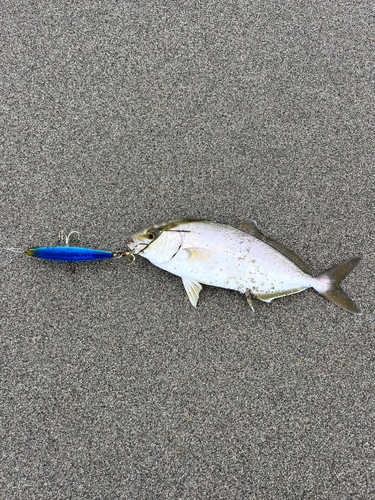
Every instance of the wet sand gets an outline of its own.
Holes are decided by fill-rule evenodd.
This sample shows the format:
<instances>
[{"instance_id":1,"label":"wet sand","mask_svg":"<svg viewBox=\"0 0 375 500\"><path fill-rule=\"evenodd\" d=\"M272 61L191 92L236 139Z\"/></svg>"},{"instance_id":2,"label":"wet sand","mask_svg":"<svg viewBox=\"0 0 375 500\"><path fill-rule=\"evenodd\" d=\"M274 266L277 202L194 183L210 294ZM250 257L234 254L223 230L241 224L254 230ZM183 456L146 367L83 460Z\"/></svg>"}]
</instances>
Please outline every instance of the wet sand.
<instances>
[{"instance_id":1,"label":"wet sand","mask_svg":"<svg viewBox=\"0 0 375 500\"><path fill-rule=\"evenodd\" d=\"M0 40L0 205L0 247L26 247L52 244L61 228L81 232L81 245L106 250L123 250L130 234L152 222L181 218L206 218L233 226L252 216L265 234L291 247L317 274L349 257L362 256L362 261L342 285L365 313L353 317L310 290L266 304L254 300L255 314L240 293L204 286L197 309L192 308L180 280L139 258L131 267L124 259L73 265L43 261L2 251L0 290L0 366L1 498L12 499L330 499L368 499L375 495L374 456L374 131L373 10L370 2L319 2L316 6L292 2L88 2L55 4L9 0L3 7Z\"/></svg>"}]
</instances>

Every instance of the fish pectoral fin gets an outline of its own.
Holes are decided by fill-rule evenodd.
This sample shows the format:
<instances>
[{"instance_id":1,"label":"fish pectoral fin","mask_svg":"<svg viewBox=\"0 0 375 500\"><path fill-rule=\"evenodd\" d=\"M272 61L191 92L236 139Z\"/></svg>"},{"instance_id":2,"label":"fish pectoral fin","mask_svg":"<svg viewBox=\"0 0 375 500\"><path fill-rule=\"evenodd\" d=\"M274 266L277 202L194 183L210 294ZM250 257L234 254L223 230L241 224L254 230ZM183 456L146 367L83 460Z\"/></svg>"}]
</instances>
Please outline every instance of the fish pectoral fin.
<instances>
[{"instance_id":1,"label":"fish pectoral fin","mask_svg":"<svg viewBox=\"0 0 375 500\"><path fill-rule=\"evenodd\" d=\"M188 295L190 301L192 305L196 308L199 297L199 294L202 288L201 284L197 281L192 279L186 278L182 278L183 284L186 291Z\"/></svg>"},{"instance_id":2,"label":"fish pectoral fin","mask_svg":"<svg viewBox=\"0 0 375 500\"><path fill-rule=\"evenodd\" d=\"M304 291L307 288L305 287L301 288L300 288L283 291L282 292L266 293L262 294L254 293L252 294L258 299L265 302L270 302L275 299L278 298L289 295L297 293Z\"/></svg>"},{"instance_id":3,"label":"fish pectoral fin","mask_svg":"<svg viewBox=\"0 0 375 500\"><path fill-rule=\"evenodd\" d=\"M263 235L258 228L257 224L254 220L250 219L246 219L239 225L239 229L252 235L263 242L269 245L278 251L295 264L303 271L307 274L311 275L311 272L307 264L297 255L291 250L282 244L271 239Z\"/></svg>"},{"instance_id":4,"label":"fish pectoral fin","mask_svg":"<svg viewBox=\"0 0 375 500\"><path fill-rule=\"evenodd\" d=\"M186 248L182 250L181 254L181 258L185 260L203 261L209 259L212 255L212 251L209 250L205 248L191 247L190 248Z\"/></svg>"}]
</instances>

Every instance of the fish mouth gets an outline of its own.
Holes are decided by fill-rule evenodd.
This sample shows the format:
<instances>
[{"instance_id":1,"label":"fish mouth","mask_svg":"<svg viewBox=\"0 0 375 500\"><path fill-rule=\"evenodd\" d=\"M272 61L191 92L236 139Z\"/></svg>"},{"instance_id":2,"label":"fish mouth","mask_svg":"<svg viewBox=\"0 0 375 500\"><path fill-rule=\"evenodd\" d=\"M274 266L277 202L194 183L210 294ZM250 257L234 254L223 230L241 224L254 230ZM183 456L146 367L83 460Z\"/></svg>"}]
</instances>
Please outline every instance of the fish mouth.
<instances>
[{"instance_id":1,"label":"fish mouth","mask_svg":"<svg viewBox=\"0 0 375 500\"><path fill-rule=\"evenodd\" d=\"M128 242L125 244L131 251L133 255L137 255L143 251L148 246L147 244L143 242L136 241L135 242L133 238L130 238Z\"/></svg>"}]
</instances>

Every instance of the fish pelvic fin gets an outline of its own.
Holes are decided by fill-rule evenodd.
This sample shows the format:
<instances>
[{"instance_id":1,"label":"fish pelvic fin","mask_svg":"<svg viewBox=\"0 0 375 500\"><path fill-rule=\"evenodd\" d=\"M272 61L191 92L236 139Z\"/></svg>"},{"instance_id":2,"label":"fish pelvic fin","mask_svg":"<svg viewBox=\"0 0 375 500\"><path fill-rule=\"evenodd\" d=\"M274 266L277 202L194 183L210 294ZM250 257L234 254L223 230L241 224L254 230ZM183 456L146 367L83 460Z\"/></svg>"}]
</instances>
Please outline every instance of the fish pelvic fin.
<instances>
[{"instance_id":1,"label":"fish pelvic fin","mask_svg":"<svg viewBox=\"0 0 375 500\"><path fill-rule=\"evenodd\" d=\"M252 311L255 312L255 310L253 306L252 299L250 291L246 291L245 294L247 301Z\"/></svg>"},{"instance_id":2,"label":"fish pelvic fin","mask_svg":"<svg viewBox=\"0 0 375 500\"><path fill-rule=\"evenodd\" d=\"M196 308L199 297L199 294L202 288L201 284L197 281L192 279L186 278L182 278L183 284L184 286L190 301L194 308Z\"/></svg>"},{"instance_id":3,"label":"fish pelvic fin","mask_svg":"<svg viewBox=\"0 0 375 500\"><path fill-rule=\"evenodd\" d=\"M314 287L319 293L335 304L353 314L361 315L362 313L360 309L339 287L340 282L351 272L361 259L359 258L353 258L333 267L321 274L315 279L319 281L318 286Z\"/></svg>"}]
</instances>

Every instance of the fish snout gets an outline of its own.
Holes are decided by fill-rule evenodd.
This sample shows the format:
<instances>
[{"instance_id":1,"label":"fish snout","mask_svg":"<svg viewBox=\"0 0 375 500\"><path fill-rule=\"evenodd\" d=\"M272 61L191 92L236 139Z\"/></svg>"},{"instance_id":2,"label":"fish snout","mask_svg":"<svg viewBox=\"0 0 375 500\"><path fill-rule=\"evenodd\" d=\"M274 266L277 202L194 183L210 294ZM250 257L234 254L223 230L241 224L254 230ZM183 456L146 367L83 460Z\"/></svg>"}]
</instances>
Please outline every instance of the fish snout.
<instances>
[{"instance_id":1,"label":"fish snout","mask_svg":"<svg viewBox=\"0 0 375 500\"><path fill-rule=\"evenodd\" d=\"M140 239L134 236L128 239L130 240L125 244L131 251L134 255L136 255L145 249L148 245L144 241L140 241Z\"/></svg>"},{"instance_id":2,"label":"fish snout","mask_svg":"<svg viewBox=\"0 0 375 500\"><path fill-rule=\"evenodd\" d=\"M131 236L125 244L126 247L133 251L137 245L137 243L132 236Z\"/></svg>"}]
</instances>

